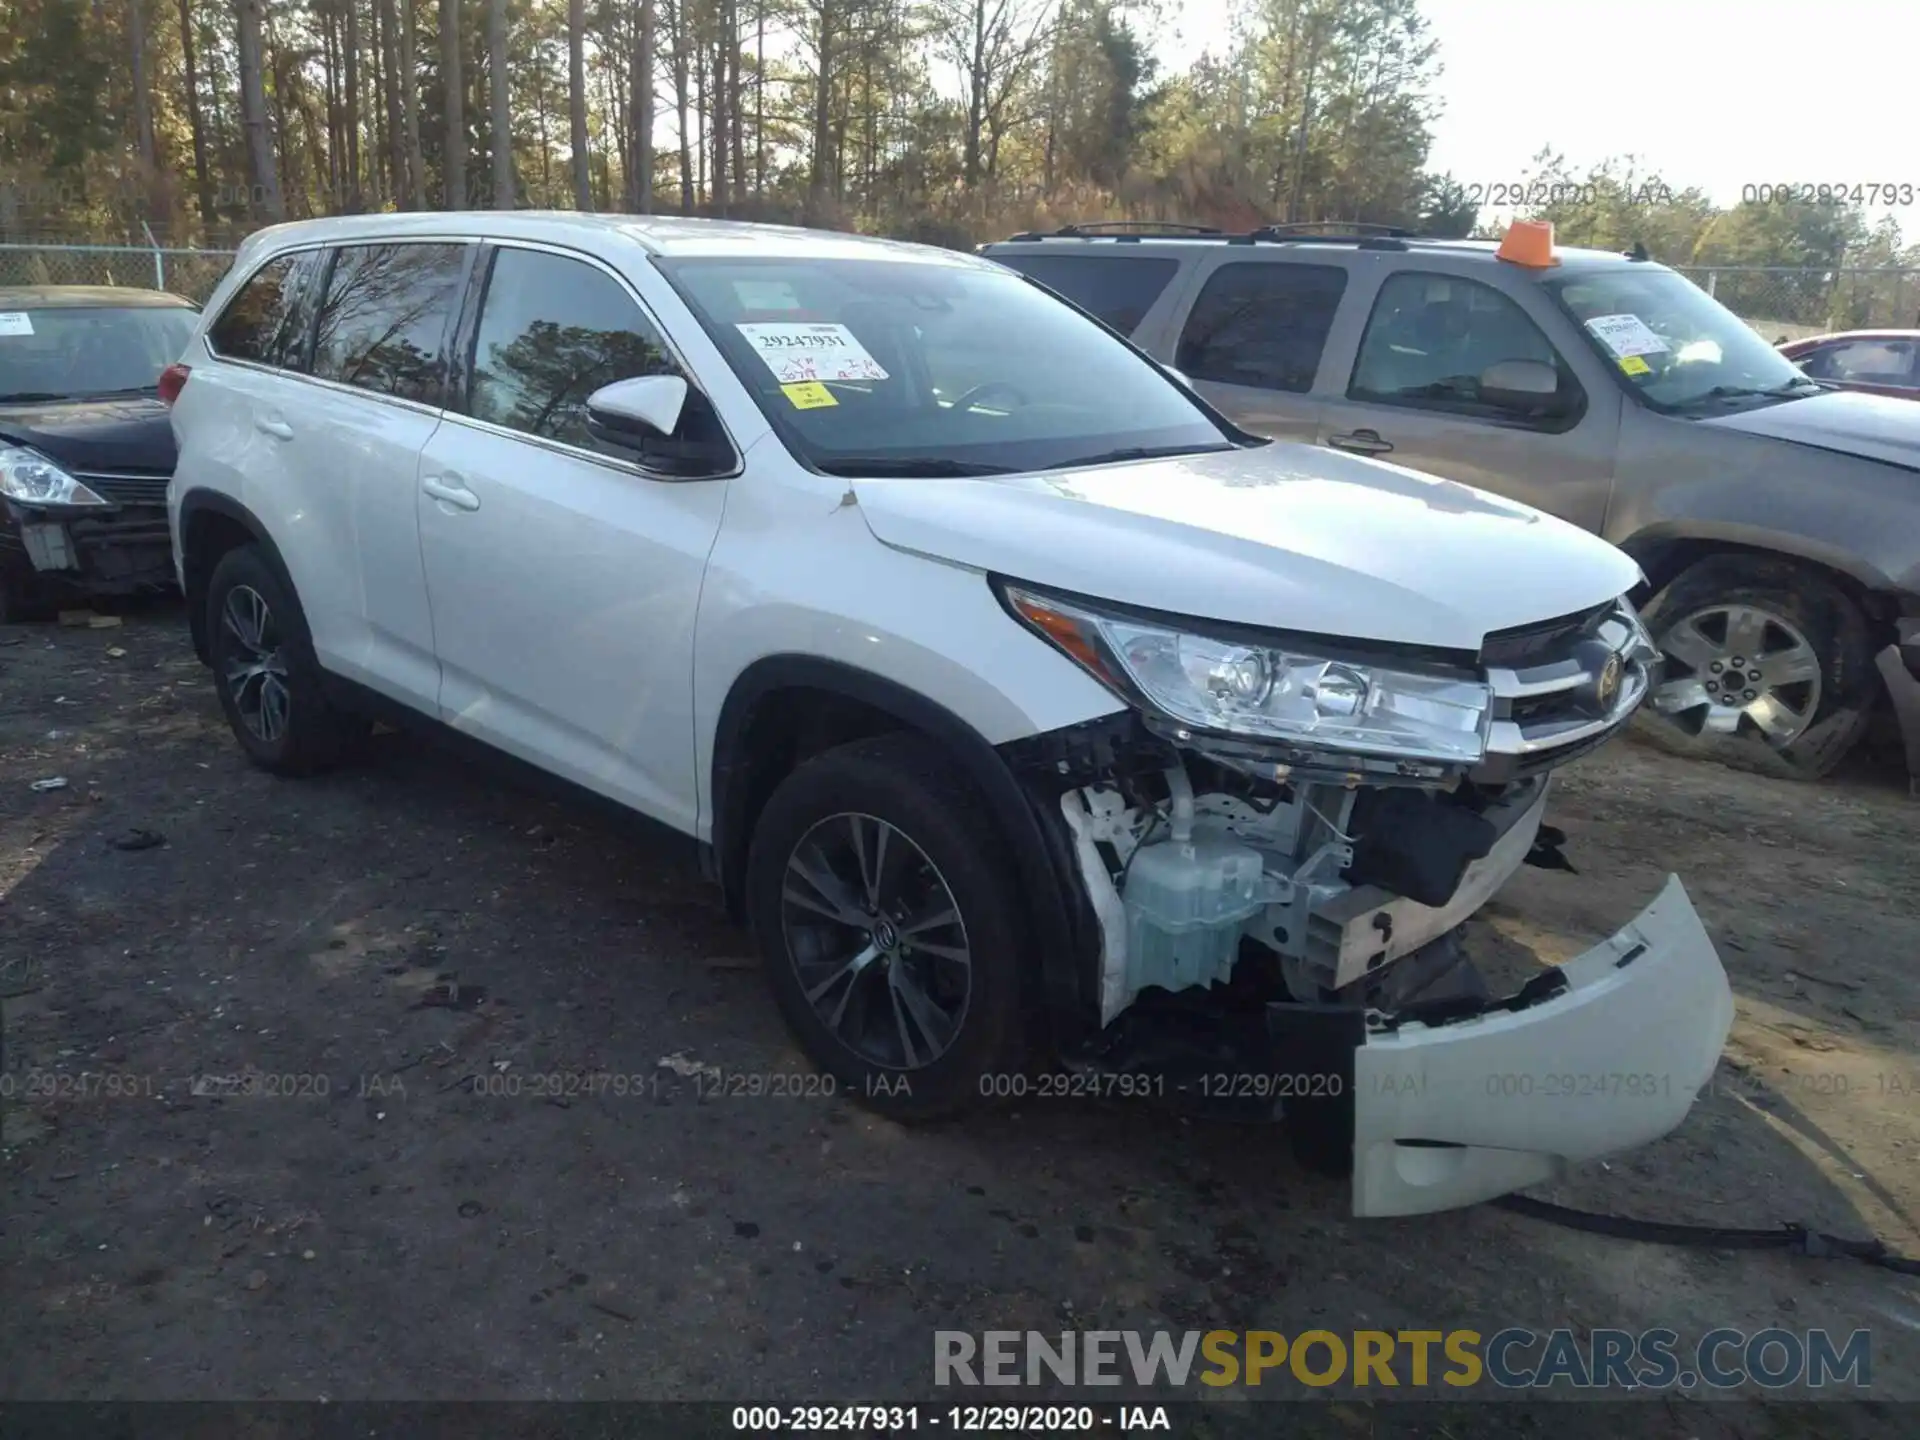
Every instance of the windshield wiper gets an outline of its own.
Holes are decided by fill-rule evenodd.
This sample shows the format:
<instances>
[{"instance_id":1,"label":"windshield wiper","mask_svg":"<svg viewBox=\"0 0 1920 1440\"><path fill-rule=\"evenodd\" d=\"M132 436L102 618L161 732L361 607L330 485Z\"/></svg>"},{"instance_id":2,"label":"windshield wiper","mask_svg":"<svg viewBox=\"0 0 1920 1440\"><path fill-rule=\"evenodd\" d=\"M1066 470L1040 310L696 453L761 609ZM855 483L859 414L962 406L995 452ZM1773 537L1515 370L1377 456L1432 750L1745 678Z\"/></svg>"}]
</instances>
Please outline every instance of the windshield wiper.
<instances>
[{"instance_id":1,"label":"windshield wiper","mask_svg":"<svg viewBox=\"0 0 1920 1440\"><path fill-rule=\"evenodd\" d=\"M857 455L833 457L816 462L823 472L841 477L912 478L955 478L1016 473L1015 467L937 457L898 457Z\"/></svg>"},{"instance_id":2,"label":"windshield wiper","mask_svg":"<svg viewBox=\"0 0 1920 1440\"><path fill-rule=\"evenodd\" d=\"M69 396L54 392L36 392L25 391L0 394L0 404L53 401L73 398Z\"/></svg>"},{"instance_id":3,"label":"windshield wiper","mask_svg":"<svg viewBox=\"0 0 1920 1440\"><path fill-rule=\"evenodd\" d=\"M110 398L122 396L157 394L157 384L143 385L88 392L86 398Z\"/></svg>"},{"instance_id":4,"label":"windshield wiper","mask_svg":"<svg viewBox=\"0 0 1920 1440\"><path fill-rule=\"evenodd\" d=\"M1148 459L1169 458L1191 455L1219 453L1236 448L1230 444L1204 446L1176 445L1153 447L1140 446L1124 447L1054 463L1043 468L1053 470Z\"/></svg>"},{"instance_id":5,"label":"windshield wiper","mask_svg":"<svg viewBox=\"0 0 1920 1440\"><path fill-rule=\"evenodd\" d=\"M1728 400L1750 398L1789 398L1805 387L1824 389L1816 379L1804 376L1797 376L1777 386L1765 387L1719 385L1697 395L1676 403L1676 408L1683 408L1714 400Z\"/></svg>"}]
</instances>

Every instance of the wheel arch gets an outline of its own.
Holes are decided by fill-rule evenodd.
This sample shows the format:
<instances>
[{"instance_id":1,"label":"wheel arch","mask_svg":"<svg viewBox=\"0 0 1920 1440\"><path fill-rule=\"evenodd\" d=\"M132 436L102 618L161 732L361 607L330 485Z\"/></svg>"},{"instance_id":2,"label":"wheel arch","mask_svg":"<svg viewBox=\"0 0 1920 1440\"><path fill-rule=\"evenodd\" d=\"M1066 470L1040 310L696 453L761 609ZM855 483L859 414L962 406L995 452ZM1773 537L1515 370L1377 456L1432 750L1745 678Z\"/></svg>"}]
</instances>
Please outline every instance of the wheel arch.
<instances>
[{"instance_id":1,"label":"wheel arch","mask_svg":"<svg viewBox=\"0 0 1920 1440\"><path fill-rule=\"evenodd\" d=\"M1892 622L1898 610L1894 587L1890 579L1843 552L1799 536L1756 531L1652 526L1620 542L1620 546L1641 568L1647 581L1636 593L1637 602L1643 604L1695 564L1712 556L1729 555L1800 566L1830 582L1861 610L1877 629Z\"/></svg>"},{"instance_id":2,"label":"wheel arch","mask_svg":"<svg viewBox=\"0 0 1920 1440\"><path fill-rule=\"evenodd\" d=\"M204 663L210 661L205 617L207 585L221 558L231 550L247 544L258 545L269 565L291 593L298 595L283 557L264 524L243 503L224 493L202 487L188 490L179 502L179 527L184 587L191 637L196 656Z\"/></svg>"},{"instance_id":3,"label":"wheel arch","mask_svg":"<svg viewBox=\"0 0 1920 1440\"><path fill-rule=\"evenodd\" d=\"M971 725L937 702L889 678L842 662L798 653L762 657L740 673L723 702L715 732L711 771L712 824L709 861L731 915L744 914L742 892L749 844L758 815L781 780L808 757L842 743L900 729L921 734L943 747L981 794L997 831L1008 847L1040 976L1048 1024L1057 1042L1070 1043L1090 1019L1088 971L1070 912L1071 874L1061 873L1061 850L1049 844L1029 794L998 751Z\"/></svg>"}]
</instances>

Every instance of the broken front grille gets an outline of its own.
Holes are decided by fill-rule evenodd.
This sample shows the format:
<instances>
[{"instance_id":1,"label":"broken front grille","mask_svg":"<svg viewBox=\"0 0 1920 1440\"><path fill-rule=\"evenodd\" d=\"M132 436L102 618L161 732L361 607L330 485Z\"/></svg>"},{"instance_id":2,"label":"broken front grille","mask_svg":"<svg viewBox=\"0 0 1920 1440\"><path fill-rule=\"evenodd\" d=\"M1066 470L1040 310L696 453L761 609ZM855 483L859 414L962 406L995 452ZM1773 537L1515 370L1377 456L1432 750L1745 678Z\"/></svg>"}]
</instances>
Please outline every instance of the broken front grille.
<instances>
[{"instance_id":1,"label":"broken front grille","mask_svg":"<svg viewBox=\"0 0 1920 1440\"><path fill-rule=\"evenodd\" d=\"M1481 654L1495 702L1488 748L1491 766L1513 773L1529 773L1560 764L1594 748L1628 720L1648 691L1657 652L1630 607L1619 603L1489 636Z\"/></svg>"}]
</instances>

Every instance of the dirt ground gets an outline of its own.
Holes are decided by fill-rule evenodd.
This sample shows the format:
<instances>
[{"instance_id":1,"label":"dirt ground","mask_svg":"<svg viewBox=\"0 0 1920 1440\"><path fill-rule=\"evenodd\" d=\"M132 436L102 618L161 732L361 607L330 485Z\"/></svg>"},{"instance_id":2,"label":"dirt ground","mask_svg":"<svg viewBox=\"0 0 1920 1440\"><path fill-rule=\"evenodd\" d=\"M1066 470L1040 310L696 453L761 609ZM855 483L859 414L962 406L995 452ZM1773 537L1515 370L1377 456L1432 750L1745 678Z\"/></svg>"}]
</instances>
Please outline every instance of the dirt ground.
<instances>
[{"instance_id":1,"label":"dirt ground","mask_svg":"<svg viewBox=\"0 0 1920 1440\"><path fill-rule=\"evenodd\" d=\"M112 629L0 626L0 978L11 1100L0 1159L0 1395L18 1398L685 1398L868 1401L928 1394L934 1329L1627 1327L1872 1330L1874 1403L1758 1412L1671 1395L1637 1409L1634 1431L1670 1436L1911 1433L1895 1402L1920 1401L1920 1284L1849 1261L1660 1248L1582 1235L1487 1207L1392 1223L1351 1221L1343 1185L1300 1172L1278 1134L1197 1123L1120 1102L1044 1101L932 1128L906 1130L819 1094L716 1098L683 1071L803 1075L740 934L684 861L588 814L517 789L412 737L382 734L354 769L297 784L251 770L230 738L176 608L157 606ZM1526 868L1476 923L1558 959L1619 926L1679 872L1733 975L1739 1020L1715 1085L1679 1131L1654 1147L1575 1174L1547 1197L1614 1213L1752 1227L1797 1219L1920 1254L1920 811L1896 775L1870 769L1819 788L1785 785L1615 745L1564 775L1551 810L1577 874ZM1418 1407L1418 1433L1603 1435L1621 1427L1568 1406L1557 1420L1495 1402ZM1389 1433L1393 1412L1348 1393L1331 1434ZM592 1093L536 1097L532 1078L555 1072L626 1077ZM209 1080L250 1066L286 1093L241 1097Z\"/></svg>"}]
</instances>

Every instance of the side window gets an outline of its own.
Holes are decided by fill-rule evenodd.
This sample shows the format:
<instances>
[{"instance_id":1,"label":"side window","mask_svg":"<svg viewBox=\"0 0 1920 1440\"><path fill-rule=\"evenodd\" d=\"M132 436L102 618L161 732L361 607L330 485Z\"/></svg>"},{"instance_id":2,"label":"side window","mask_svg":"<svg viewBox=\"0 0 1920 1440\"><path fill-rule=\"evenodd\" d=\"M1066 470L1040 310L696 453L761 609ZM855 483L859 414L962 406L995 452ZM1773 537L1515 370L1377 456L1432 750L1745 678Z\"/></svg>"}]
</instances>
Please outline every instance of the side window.
<instances>
[{"instance_id":1,"label":"side window","mask_svg":"<svg viewBox=\"0 0 1920 1440\"><path fill-rule=\"evenodd\" d=\"M342 246L339 250L318 315L311 368L314 375L378 393L429 403L438 402L443 356L465 262L465 246L441 242Z\"/></svg>"},{"instance_id":2,"label":"side window","mask_svg":"<svg viewBox=\"0 0 1920 1440\"><path fill-rule=\"evenodd\" d=\"M545 252L503 247L496 252L477 327L467 412L478 420L584 448L596 448L587 430L586 400L596 389L625 378L681 374L658 333L628 293L608 274L585 262ZM683 429L705 404L690 393Z\"/></svg>"},{"instance_id":3,"label":"side window","mask_svg":"<svg viewBox=\"0 0 1920 1440\"><path fill-rule=\"evenodd\" d=\"M1311 391L1320 358L1346 285L1345 268L1302 264L1234 262L1222 265L1209 277L1186 321L1174 364L1190 378L1295 393Z\"/></svg>"},{"instance_id":4,"label":"side window","mask_svg":"<svg viewBox=\"0 0 1920 1440\"><path fill-rule=\"evenodd\" d=\"M1390 276L1382 285L1362 340L1348 392L1349 398L1560 428L1577 417L1584 405L1584 394L1571 370L1538 327L1513 300L1482 282L1425 272L1403 271ZM1515 372L1539 377L1539 387L1514 384Z\"/></svg>"},{"instance_id":5,"label":"side window","mask_svg":"<svg viewBox=\"0 0 1920 1440\"><path fill-rule=\"evenodd\" d=\"M325 252L315 250L277 257L257 270L234 295L208 332L208 340L216 353L226 358L299 368L304 358L304 348L324 268Z\"/></svg>"},{"instance_id":6,"label":"side window","mask_svg":"<svg viewBox=\"0 0 1920 1440\"><path fill-rule=\"evenodd\" d=\"M1912 342L1901 340L1860 340L1840 343L1820 352L1825 363L1822 369L1808 373L1840 381L1893 386L1913 386L1913 348Z\"/></svg>"},{"instance_id":7,"label":"side window","mask_svg":"<svg viewBox=\"0 0 1920 1440\"><path fill-rule=\"evenodd\" d=\"M1024 253L991 257L1054 290L1123 335L1132 335L1178 270L1178 261L1172 258L1123 256L1106 254L1044 254Z\"/></svg>"}]
</instances>

